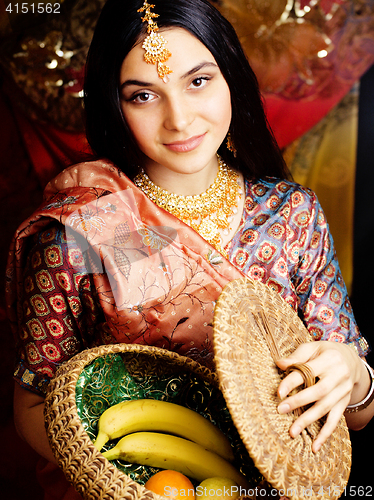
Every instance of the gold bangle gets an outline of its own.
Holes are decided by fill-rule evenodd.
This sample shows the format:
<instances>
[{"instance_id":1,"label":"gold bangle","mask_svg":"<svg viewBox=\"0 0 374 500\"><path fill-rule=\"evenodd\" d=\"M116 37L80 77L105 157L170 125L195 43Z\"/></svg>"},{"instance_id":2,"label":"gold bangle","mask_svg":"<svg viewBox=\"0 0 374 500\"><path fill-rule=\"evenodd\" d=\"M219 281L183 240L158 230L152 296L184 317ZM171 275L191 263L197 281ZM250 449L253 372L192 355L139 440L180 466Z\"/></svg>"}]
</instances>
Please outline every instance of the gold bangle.
<instances>
[{"instance_id":1,"label":"gold bangle","mask_svg":"<svg viewBox=\"0 0 374 500\"><path fill-rule=\"evenodd\" d=\"M371 385L368 393L366 397L360 402L355 404L349 405L346 408L345 413L356 413L356 412L364 410L365 408L369 406L374 399L374 374L373 370L365 361L361 359L361 360L365 365L369 373L371 380Z\"/></svg>"}]
</instances>

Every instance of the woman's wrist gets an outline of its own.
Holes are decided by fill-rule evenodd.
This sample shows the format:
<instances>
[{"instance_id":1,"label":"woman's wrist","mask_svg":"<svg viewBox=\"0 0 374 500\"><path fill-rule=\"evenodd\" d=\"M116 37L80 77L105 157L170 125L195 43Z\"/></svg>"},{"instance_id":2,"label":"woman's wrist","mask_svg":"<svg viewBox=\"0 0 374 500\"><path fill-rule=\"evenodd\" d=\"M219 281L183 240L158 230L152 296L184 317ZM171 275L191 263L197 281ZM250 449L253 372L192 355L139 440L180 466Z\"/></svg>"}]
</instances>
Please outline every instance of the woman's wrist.
<instances>
[{"instance_id":1,"label":"woman's wrist","mask_svg":"<svg viewBox=\"0 0 374 500\"><path fill-rule=\"evenodd\" d=\"M365 397L358 402L353 404L348 405L346 408L345 413L355 413L363 410L369 406L373 402L374 398L374 372L372 368L362 359L361 360L365 367L367 372L368 372L370 380L370 385Z\"/></svg>"}]
</instances>

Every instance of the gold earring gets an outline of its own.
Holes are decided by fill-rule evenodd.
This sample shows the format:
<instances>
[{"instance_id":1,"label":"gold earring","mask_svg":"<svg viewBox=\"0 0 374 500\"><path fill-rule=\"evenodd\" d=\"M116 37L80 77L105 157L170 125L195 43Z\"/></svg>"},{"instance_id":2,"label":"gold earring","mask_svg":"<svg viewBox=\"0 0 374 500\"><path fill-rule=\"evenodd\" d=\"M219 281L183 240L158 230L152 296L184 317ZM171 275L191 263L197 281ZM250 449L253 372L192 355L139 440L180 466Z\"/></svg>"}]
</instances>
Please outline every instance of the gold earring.
<instances>
[{"instance_id":1,"label":"gold earring","mask_svg":"<svg viewBox=\"0 0 374 500\"><path fill-rule=\"evenodd\" d=\"M237 154L237 151L235 147L234 143L232 139L230 131L229 133L228 131L226 145L228 150L232 153L235 158Z\"/></svg>"}]
</instances>

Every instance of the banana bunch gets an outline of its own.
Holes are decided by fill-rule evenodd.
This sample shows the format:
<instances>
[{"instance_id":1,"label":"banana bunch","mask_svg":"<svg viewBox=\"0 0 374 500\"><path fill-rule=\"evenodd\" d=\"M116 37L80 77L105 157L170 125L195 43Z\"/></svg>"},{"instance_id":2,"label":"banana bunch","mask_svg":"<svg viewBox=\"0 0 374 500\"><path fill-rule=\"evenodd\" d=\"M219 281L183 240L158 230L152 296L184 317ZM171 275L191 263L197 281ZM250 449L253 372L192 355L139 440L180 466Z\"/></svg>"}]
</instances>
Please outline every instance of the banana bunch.
<instances>
[{"instance_id":1,"label":"banana bunch","mask_svg":"<svg viewBox=\"0 0 374 500\"><path fill-rule=\"evenodd\" d=\"M109 460L121 459L130 463L178 471L201 482L205 479L218 476L230 478L240 486L247 487L247 481L230 462L234 459L233 451L229 441L222 431L207 419L195 411L173 403L158 400L146 399L123 401L107 409L101 416L98 423L98 435L94 443L99 452L107 441L122 437L115 447L102 454Z\"/></svg>"},{"instance_id":2,"label":"banana bunch","mask_svg":"<svg viewBox=\"0 0 374 500\"><path fill-rule=\"evenodd\" d=\"M246 480L234 466L220 456L213 452L192 441L172 435L155 432L136 432L125 436L119 441L115 447L103 453L103 456L110 460L121 459L130 463L134 463L167 469L175 470L201 482L208 478L219 476L230 479L243 488L248 488L248 484Z\"/></svg>"},{"instance_id":3,"label":"banana bunch","mask_svg":"<svg viewBox=\"0 0 374 500\"><path fill-rule=\"evenodd\" d=\"M234 459L233 451L230 442L222 431L202 415L188 408L172 403L159 400L145 399L123 401L107 409L101 416L98 423L98 435L93 445L100 451L106 442L138 431L151 431L164 432L182 437L192 441L230 461Z\"/></svg>"}]
</instances>

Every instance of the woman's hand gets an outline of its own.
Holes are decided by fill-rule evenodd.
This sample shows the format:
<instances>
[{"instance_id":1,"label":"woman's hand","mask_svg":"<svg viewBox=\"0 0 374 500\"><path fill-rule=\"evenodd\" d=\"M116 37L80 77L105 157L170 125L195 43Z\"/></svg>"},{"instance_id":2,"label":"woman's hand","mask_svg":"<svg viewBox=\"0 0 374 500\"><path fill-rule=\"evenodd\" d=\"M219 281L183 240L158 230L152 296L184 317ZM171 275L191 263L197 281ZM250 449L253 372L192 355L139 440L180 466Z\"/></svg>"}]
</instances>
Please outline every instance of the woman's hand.
<instances>
[{"instance_id":1,"label":"woman's hand","mask_svg":"<svg viewBox=\"0 0 374 500\"><path fill-rule=\"evenodd\" d=\"M14 420L17 431L21 438L25 440L39 455L56 464L56 462L48 441L44 420L44 399L40 396L23 388L15 381L14 400Z\"/></svg>"},{"instance_id":2,"label":"woman's hand","mask_svg":"<svg viewBox=\"0 0 374 500\"><path fill-rule=\"evenodd\" d=\"M298 417L290 428L290 436L295 437L304 429L313 422L327 415L326 421L312 446L313 451L317 452L336 427L348 404L354 404L364 399L369 390L371 381L367 369L353 349L347 345L328 341L318 341L300 345L291 356L277 360L277 365L284 371L292 364L305 363L310 367L317 380L316 384L288 397L293 390L304 383L302 376L298 371L294 371L284 378L278 389L278 394L282 401L278 407L278 412L282 414L290 412L297 408L312 404L309 408ZM355 414L347 415L347 422L350 427L357 429L364 427L374 413L373 403L368 408Z\"/></svg>"}]
</instances>

